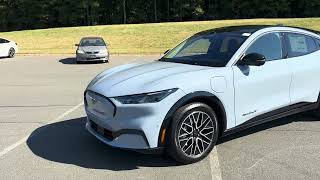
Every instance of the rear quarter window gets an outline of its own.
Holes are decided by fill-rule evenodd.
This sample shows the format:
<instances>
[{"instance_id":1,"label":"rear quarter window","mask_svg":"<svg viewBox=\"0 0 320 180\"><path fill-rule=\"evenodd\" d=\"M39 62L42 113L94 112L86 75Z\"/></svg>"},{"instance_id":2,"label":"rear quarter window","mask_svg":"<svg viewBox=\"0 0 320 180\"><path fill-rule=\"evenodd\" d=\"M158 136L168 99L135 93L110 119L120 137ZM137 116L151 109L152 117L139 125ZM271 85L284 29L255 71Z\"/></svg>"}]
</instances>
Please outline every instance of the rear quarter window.
<instances>
[{"instance_id":1,"label":"rear quarter window","mask_svg":"<svg viewBox=\"0 0 320 180\"><path fill-rule=\"evenodd\" d=\"M286 36L286 45L288 52L288 57L296 57L306 55L316 51L319 49L319 46L318 46L313 38L309 36L295 33L287 33Z\"/></svg>"}]
</instances>

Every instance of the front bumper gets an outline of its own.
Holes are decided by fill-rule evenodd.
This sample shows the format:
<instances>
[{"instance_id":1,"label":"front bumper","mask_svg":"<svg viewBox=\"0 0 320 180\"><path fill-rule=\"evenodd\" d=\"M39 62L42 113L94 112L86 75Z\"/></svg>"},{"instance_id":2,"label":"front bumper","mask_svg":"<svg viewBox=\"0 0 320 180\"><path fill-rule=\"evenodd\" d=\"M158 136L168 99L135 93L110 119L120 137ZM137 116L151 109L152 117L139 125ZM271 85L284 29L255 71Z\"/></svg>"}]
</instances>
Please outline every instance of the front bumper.
<instances>
[{"instance_id":1,"label":"front bumper","mask_svg":"<svg viewBox=\"0 0 320 180\"><path fill-rule=\"evenodd\" d=\"M147 149L149 146L148 142L143 132L134 130L125 130L117 132L112 132L98 125L93 121L88 118L86 125L87 130L97 138L106 144L110 145L114 147L122 148L126 148L130 147L132 149Z\"/></svg>"},{"instance_id":2,"label":"front bumper","mask_svg":"<svg viewBox=\"0 0 320 180\"><path fill-rule=\"evenodd\" d=\"M140 153L147 154L162 154L164 150L164 147L150 148L147 146L145 146L147 142L146 139L142 140L141 141L141 136L139 136L139 134L134 135L134 133L128 134L127 135L120 138L115 139L114 141L110 140L110 134L99 132L94 128L92 126L93 122L92 121L88 119L86 125L86 129L99 140L106 144L116 148L128 150L132 150ZM130 133L129 131L126 133Z\"/></svg>"},{"instance_id":3,"label":"front bumper","mask_svg":"<svg viewBox=\"0 0 320 180\"><path fill-rule=\"evenodd\" d=\"M109 54L76 54L76 57L77 61L82 62L97 61L108 61L109 59Z\"/></svg>"},{"instance_id":4,"label":"front bumper","mask_svg":"<svg viewBox=\"0 0 320 180\"><path fill-rule=\"evenodd\" d=\"M137 104L126 105L122 104L111 98L107 98L90 91L90 95L94 97L96 102L95 105L98 110L90 109L90 103L85 100L85 107L87 115L87 120L86 127L88 131L101 141L111 146L124 149L129 149L141 152L146 152L155 150L158 151L163 147L159 145L159 137L162 124L166 115L170 109L180 98L184 96L184 91L179 90L170 95L159 103Z\"/></svg>"}]
</instances>

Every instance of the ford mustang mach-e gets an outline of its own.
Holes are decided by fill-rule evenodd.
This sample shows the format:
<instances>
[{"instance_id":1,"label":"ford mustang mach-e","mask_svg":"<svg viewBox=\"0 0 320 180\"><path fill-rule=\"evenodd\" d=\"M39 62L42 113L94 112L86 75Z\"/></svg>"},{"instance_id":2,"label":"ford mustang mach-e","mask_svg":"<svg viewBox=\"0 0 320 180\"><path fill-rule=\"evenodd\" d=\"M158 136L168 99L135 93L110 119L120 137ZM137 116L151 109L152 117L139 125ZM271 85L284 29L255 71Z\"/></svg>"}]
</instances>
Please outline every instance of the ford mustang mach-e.
<instances>
[{"instance_id":1,"label":"ford mustang mach-e","mask_svg":"<svg viewBox=\"0 0 320 180\"><path fill-rule=\"evenodd\" d=\"M214 29L201 32L187 39L168 52L159 60L152 62L128 64L106 70L93 79L87 88L84 95L87 118L86 128L97 138L105 143L114 147L139 151L149 152L163 150L176 160L183 163L190 163L198 161L206 157L216 144L218 138L233 132L275 119L304 111L313 110L317 113L319 108L320 76L320 37L317 32L299 28L280 26L237 26Z\"/></svg>"}]
</instances>

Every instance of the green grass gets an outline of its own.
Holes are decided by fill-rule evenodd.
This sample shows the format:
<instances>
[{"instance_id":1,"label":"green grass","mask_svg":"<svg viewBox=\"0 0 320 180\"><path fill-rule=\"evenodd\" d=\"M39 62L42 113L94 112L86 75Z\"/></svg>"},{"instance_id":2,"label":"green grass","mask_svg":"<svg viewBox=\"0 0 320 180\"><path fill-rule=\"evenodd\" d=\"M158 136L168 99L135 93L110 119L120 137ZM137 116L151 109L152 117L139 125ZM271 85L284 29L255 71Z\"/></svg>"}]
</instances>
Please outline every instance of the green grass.
<instances>
[{"instance_id":1,"label":"green grass","mask_svg":"<svg viewBox=\"0 0 320 180\"><path fill-rule=\"evenodd\" d=\"M11 39L19 43L20 53L27 54L70 54L75 52L74 44L78 43L81 37L86 36L101 36L111 45L109 46L111 53L122 54L144 54L161 53L173 47L179 42L197 32L204 30L226 26L243 25L266 24L281 24L308 28L316 30L320 30L320 18L299 18L295 19L256 19L234 20L203 21L197 22L167 23L145 24L123 25L116 25L96 26L82 27L60 28L33 30L0 33L0 37Z\"/></svg>"}]
</instances>

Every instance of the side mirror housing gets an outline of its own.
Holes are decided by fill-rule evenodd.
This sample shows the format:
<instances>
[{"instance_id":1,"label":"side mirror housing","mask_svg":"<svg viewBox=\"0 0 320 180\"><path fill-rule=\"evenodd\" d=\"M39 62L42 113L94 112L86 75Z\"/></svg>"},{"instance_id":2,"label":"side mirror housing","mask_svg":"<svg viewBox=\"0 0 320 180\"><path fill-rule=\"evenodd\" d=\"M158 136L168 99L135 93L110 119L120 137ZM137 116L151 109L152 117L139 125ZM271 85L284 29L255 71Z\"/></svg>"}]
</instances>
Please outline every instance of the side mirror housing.
<instances>
[{"instance_id":1,"label":"side mirror housing","mask_svg":"<svg viewBox=\"0 0 320 180\"><path fill-rule=\"evenodd\" d=\"M242 65L255 66L261 66L265 64L266 60L265 56L261 55L263 54L254 53L250 53L252 54L248 54L243 57L238 63L238 65Z\"/></svg>"}]
</instances>

